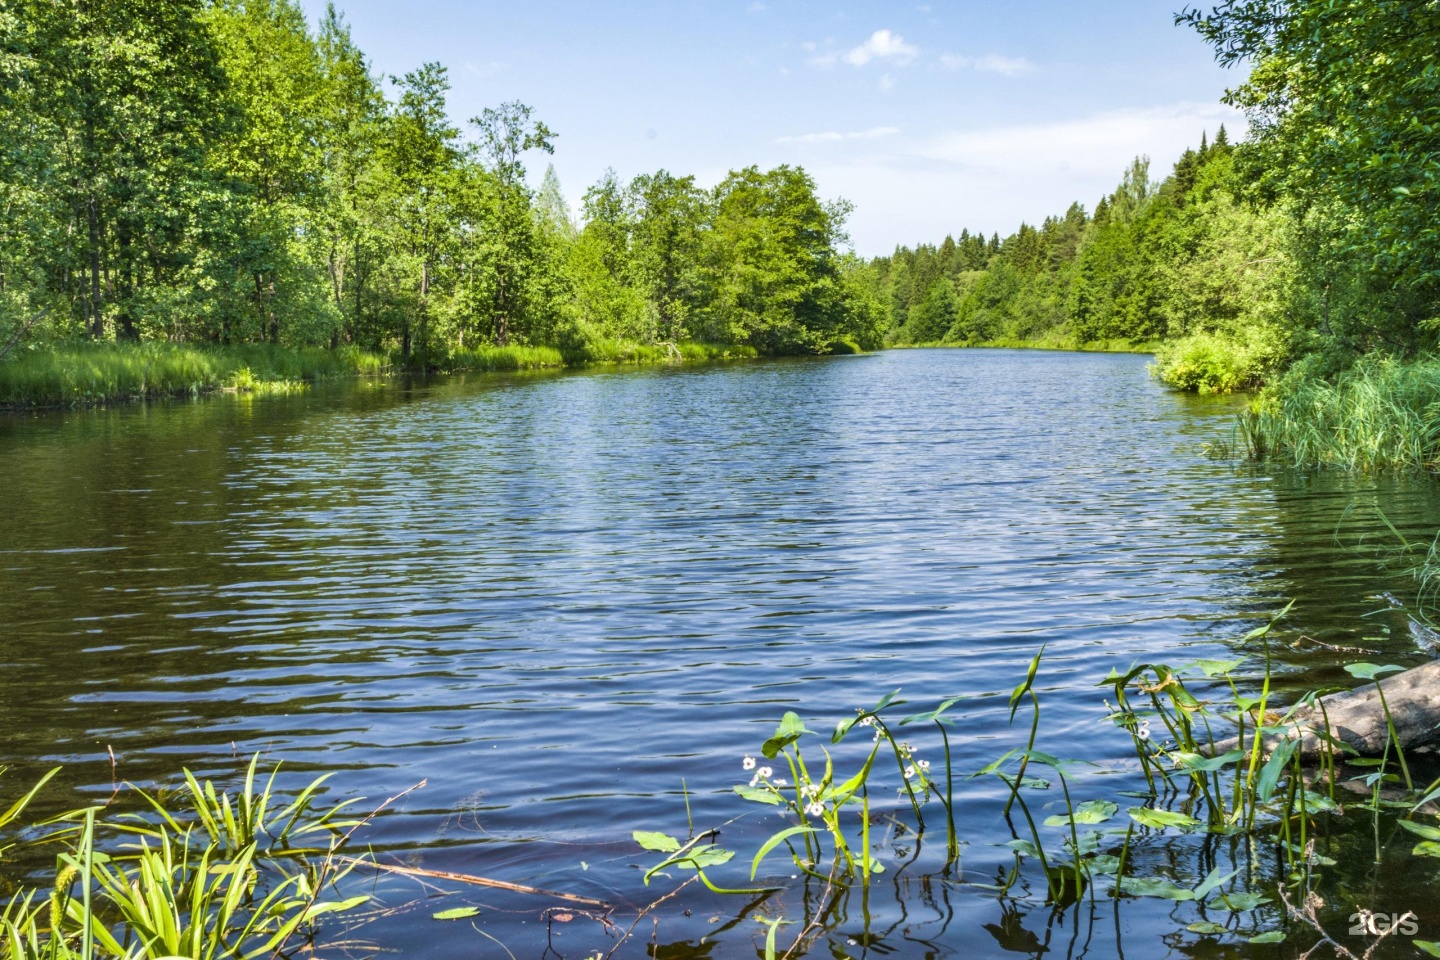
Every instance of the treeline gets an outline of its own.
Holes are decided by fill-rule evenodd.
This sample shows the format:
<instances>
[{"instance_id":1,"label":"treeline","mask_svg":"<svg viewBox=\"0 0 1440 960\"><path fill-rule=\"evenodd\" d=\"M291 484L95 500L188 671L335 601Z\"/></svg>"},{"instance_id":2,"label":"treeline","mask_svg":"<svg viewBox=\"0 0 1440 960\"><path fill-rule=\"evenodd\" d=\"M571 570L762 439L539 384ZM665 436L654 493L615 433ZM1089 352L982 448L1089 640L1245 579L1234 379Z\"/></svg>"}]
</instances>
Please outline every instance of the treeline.
<instances>
[{"instance_id":1,"label":"treeline","mask_svg":"<svg viewBox=\"0 0 1440 960\"><path fill-rule=\"evenodd\" d=\"M1206 11L1190 9L1177 18L1211 41L1223 63L1248 62L1252 72L1227 100L1248 111L1253 135L1233 146L1222 128L1214 142L1186 152L1157 183L1144 157L1130 165L1117 189L1088 212L1079 204L1035 227L1023 225L1005 240L962 234L937 246L902 248L865 266L868 282L886 309L886 340L895 344L1034 344L1060 346L1161 345L1156 369L1167 382L1190 389L1225 390L1271 382L1290 369L1298 376L1334 377L1372 353L1411 358L1436 348L1440 321L1440 81L1433 55L1440 46L1440 7L1420 0L1376 4L1355 0L1285 0L1273 4L1232 0Z\"/></svg>"},{"instance_id":2,"label":"treeline","mask_svg":"<svg viewBox=\"0 0 1440 960\"><path fill-rule=\"evenodd\" d=\"M0 344L48 345L79 340L159 340L197 344L351 345L426 360L482 345L545 344L584 355L620 340L643 344L701 341L745 345L767 352L814 352L879 344L882 313L841 252L847 206L822 202L803 169L734 171L713 190L663 171L624 183L612 174L588 191L577 224L551 168L538 191L528 185L526 159L553 151L556 134L519 102L488 109L461 127L448 117L446 68L434 62L388 80L376 76L333 5L313 28L294 0L17 0L0 7Z\"/></svg>"},{"instance_id":3,"label":"treeline","mask_svg":"<svg viewBox=\"0 0 1440 960\"><path fill-rule=\"evenodd\" d=\"M1276 334L1277 286L1281 280L1281 224L1274 214L1246 201L1235 149L1222 125L1211 144L1203 133L1198 149L1187 150L1164 179L1155 181L1147 158L1136 158L1113 193L1101 198L1091 214L1080 203L1034 227L1024 223L1010 237L985 240L965 232L938 245L903 248L870 264L871 278L890 313L888 340L896 344L1037 344L1057 346L1143 346L1192 337L1227 337L1243 355L1233 371L1215 371L1228 389L1264 375L1284 356L1284 341Z\"/></svg>"}]
</instances>

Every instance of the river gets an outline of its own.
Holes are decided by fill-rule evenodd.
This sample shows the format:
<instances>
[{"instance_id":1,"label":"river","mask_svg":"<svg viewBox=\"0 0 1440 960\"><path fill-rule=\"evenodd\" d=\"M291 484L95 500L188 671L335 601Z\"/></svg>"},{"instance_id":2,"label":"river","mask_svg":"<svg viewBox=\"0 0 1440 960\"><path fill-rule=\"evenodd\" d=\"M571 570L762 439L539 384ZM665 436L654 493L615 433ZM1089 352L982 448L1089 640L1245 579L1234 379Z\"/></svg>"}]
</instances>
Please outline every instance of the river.
<instances>
[{"instance_id":1,"label":"river","mask_svg":"<svg viewBox=\"0 0 1440 960\"><path fill-rule=\"evenodd\" d=\"M747 882L750 852L781 823L732 794L742 764L789 709L821 729L896 688L918 705L957 695L954 764L968 774L1015 744L1006 699L1041 644L1045 750L1107 766L1125 758L1129 744L1104 722L1099 679L1132 661L1226 655L1233 641L1295 599L1276 648L1296 684L1352 683L1328 644L1372 647L1394 662L1422 663L1428 637L1397 604L1413 602L1411 568L1440 527L1440 493L1430 480L1261 472L1206 458L1201 444L1226 433L1236 401L1177 396L1147 378L1143 356L929 349L846 357L363 384L274 398L237 397L0 418L0 645L7 790L58 762L67 768L45 802L55 809L111 794L112 776L143 783L170 782L180 767L231 780L254 751L285 763L282 784L333 771L327 796L379 801L426 780L365 831L381 859L642 905L670 887L640 885L634 828L686 833L686 795L697 828L728 823L721 837L741 854L721 879ZM1151 900L1054 915L1038 901L1004 908L983 888L1009 859L991 785L964 780L963 877L939 878L903 831L885 838L886 881L865 910L849 908L812 955L984 956L1047 949L1074 957L1195 955L1200 938ZM482 928L521 958L545 949L544 900L441 883L448 897L396 876L376 888L389 907L354 936L432 956L504 955L466 923L432 921L430 912L473 902ZM749 917L757 910L801 920L808 893L799 879L761 906L690 887L660 916L658 957L754 956L765 929ZM604 930L580 916L550 932L565 957L610 948ZM1440 935L1436 906L1392 902L1408 888L1371 876L1372 909L1404 906Z\"/></svg>"}]
</instances>

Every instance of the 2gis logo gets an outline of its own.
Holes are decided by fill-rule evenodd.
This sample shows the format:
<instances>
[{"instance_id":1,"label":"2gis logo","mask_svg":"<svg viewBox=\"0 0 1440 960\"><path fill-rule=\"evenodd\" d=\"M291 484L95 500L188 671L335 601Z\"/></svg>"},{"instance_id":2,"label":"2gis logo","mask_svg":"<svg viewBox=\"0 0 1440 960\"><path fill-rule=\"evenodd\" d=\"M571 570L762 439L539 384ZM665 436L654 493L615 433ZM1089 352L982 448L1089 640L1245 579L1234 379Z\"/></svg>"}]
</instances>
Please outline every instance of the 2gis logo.
<instances>
[{"instance_id":1,"label":"2gis logo","mask_svg":"<svg viewBox=\"0 0 1440 960\"><path fill-rule=\"evenodd\" d=\"M1351 924L1348 933L1353 936L1385 936L1393 933L1407 937L1414 937L1419 931L1416 915L1410 912L1398 915L1360 909L1349 917Z\"/></svg>"}]
</instances>

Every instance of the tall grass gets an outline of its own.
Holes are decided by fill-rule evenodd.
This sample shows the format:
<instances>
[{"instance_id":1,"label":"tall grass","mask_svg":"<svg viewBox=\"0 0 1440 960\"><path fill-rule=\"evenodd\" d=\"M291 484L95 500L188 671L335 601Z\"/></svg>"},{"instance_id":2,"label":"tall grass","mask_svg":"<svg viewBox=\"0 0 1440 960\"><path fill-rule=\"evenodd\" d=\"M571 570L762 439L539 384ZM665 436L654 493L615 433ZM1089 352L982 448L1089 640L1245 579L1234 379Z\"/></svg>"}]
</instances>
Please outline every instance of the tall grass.
<instances>
[{"instance_id":1,"label":"tall grass","mask_svg":"<svg viewBox=\"0 0 1440 960\"><path fill-rule=\"evenodd\" d=\"M1297 370L1257 399L1241 415L1237 429L1240 451L1252 460L1277 462L1297 466L1331 466L1363 471L1390 468L1440 469L1440 359L1430 357L1408 362L1380 357L1366 359L1330 380Z\"/></svg>"},{"instance_id":2,"label":"tall grass","mask_svg":"<svg viewBox=\"0 0 1440 960\"><path fill-rule=\"evenodd\" d=\"M151 342L112 344L83 344L18 353L0 362L0 409L75 406L107 402L197 395L214 391L283 392L320 379L382 375L401 364L399 359L350 347L292 349L263 344L222 347ZM607 363L639 364L706 361L757 357L754 347L697 343L647 344L617 340L593 340L568 352L549 346L484 346L429 356L417 362L432 373L505 372Z\"/></svg>"},{"instance_id":3,"label":"tall grass","mask_svg":"<svg viewBox=\"0 0 1440 960\"><path fill-rule=\"evenodd\" d=\"M119 814L106 807L93 807L57 817L29 830L21 839L59 846L53 873L21 886L0 908L0 958L7 960L159 960L279 957L303 946L321 917L350 910L370 899L363 895L338 900L333 889L357 862L338 855L354 832L370 817L350 818L343 805L325 806L318 801L323 777L287 800L276 790L275 775L260 779L255 758L237 791L224 791L185 772L185 788L165 801L138 788L130 788L151 811L147 816ZM0 824L9 827L38 791L38 786L12 805Z\"/></svg>"},{"instance_id":4,"label":"tall grass","mask_svg":"<svg viewBox=\"0 0 1440 960\"><path fill-rule=\"evenodd\" d=\"M256 390L338 376L377 375L386 369L386 358L350 347L333 350L318 348L289 349L268 345L214 347L152 342L140 344L89 344L21 353L0 363L0 407L37 407L79 405L109 401L192 395L223 389Z\"/></svg>"}]
</instances>

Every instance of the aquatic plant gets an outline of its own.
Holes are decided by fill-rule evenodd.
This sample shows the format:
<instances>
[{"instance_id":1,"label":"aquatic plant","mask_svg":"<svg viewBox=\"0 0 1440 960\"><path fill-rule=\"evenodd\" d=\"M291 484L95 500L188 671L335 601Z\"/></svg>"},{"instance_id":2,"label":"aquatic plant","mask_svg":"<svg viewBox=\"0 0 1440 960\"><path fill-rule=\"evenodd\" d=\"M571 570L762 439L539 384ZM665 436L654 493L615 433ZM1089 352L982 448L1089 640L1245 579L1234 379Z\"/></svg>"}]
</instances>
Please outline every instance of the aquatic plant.
<instances>
[{"instance_id":1,"label":"aquatic plant","mask_svg":"<svg viewBox=\"0 0 1440 960\"><path fill-rule=\"evenodd\" d=\"M0 958L7 960L88 960L186 957L201 960L279 956L297 936L310 936L321 917L353 910L370 897L336 895L337 884L360 862L340 855L356 830L371 818L350 816L351 801L328 806L319 804L322 776L288 799L277 790L275 771L261 783L257 756L250 762L238 791L226 791L185 771L185 788L164 802L152 791L131 787L149 813L114 813L109 806L94 806L51 818L25 832L16 842L59 845L54 874L24 886L0 909ZM11 827L44 783L56 772L52 771L0 817L0 827Z\"/></svg>"}]
</instances>

